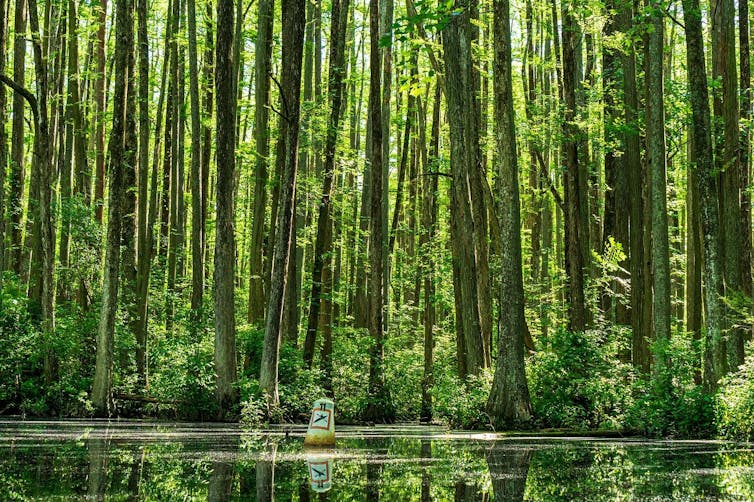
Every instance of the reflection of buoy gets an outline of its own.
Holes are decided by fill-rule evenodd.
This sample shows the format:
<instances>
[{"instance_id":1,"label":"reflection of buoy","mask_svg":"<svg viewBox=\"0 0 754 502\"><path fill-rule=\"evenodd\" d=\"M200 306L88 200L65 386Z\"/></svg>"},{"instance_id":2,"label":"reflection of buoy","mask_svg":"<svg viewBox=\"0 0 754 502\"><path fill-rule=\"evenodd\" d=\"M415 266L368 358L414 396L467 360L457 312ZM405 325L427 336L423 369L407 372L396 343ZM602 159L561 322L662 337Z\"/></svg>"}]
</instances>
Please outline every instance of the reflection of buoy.
<instances>
[{"instance_id":1,"label":"reflection of buoy","mask_svg":"<svg viewBox=\"0 0 754 502\"><path fill-rule=\"evenodd\" d=\"M332 486L332 460L325 458L307 457L307 464L309 472L310 482L312 490L318 493L323 493L330 490Z\"/></svg>"},{"instance_id":2,"label":"reflection of buoy","mask_svg":"<svg viewBox=\"0 0 754 502\"><path fill-rule=\"evenodd\" d=\"M319 399L314 403L310 420L306 436L304 441L304 445L309 446L332 446L335 442L334 413L334 402L328 399Z\"/></svg>"}]
</instances>

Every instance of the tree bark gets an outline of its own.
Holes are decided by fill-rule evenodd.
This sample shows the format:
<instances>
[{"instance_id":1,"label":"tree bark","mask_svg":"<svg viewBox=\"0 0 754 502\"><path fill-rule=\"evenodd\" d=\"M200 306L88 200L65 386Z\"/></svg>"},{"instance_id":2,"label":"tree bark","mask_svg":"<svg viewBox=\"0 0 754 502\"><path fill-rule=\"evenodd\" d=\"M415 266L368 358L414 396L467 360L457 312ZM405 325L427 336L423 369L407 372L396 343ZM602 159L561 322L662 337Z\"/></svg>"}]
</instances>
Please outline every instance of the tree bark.
<instances>
[{"instance_id":1,"label":"tree bark","mask_svg":"<svg viewBox=\"0 0 754 502\"><path fill-rule=\"evenodd\" d=\"M578 150L578 127L575 122L577 117L576 102L576 55L580 48L577 23L573 11L573 5L567 2L563 6L563 94L565 106L563 128L564 143L562 147L566 169L565 176L565 212L566 270L568 278L568 327L571 332L582 332L586 326L586 309L584 293L584 267L582 241L586 236L581 235L581 213L585 195L581 189Z\"/></svg>"},{"instance_id":2,"label":"tree bark","mask_svg":"<svg viewBox=\"0 0 754 502\"><path fill-rule=\"evenodd\" d=\"M8 205L10 212L10 268L20 277L27 275L23 268L23 241L22 237L23 229L22 223L23 217L23 195L25 182L24 161L24 98L18 93L13 93L12 105L11 162L10 188ZM14 25L14 37L13 78L16 83L21 86L25 86L26 32L26 0L16 0L15 4Z\"/></svg>"},{"instance_id":3,"label":"tree bark","mask_svg":"<svg viewBox=\"0 0 754 502\"><path fill-rule=\"evenodd\" d=\"M477 242L473 233L484 230L476 228L471 199L472 190L471 179L473 169L477 169L476 156L478 149L478 135L474 144L475 123L474 84L471 55L471 16L468 3L456 3L461 13L453 18L443 30L443 42L446 71L446 91L451 145L452 195L451 224L451 237L453 241L454 260L458 262L461 304L455 306L462 311L463 332L467 374L477 374L487 366L485 358L485 339L483 335L477 283L478 273L475 249Z\"/></svg>"},{"instance_id":4,"label":"tree bark","mask_svg":"<svg viewBox=\"0 0 754 502\"><path fill-rule=\"evenodd\" d=\"M663 7L655 2L652 6L653 12L651 18L652 30L649 34L647 84L648 88L647 119L647 139L651 188L652 280L653 336L653 373L658 390L667 392L670 387L670 376L667 370L667 353L670 340L670 277L666 180L665 126L664 99L663 54L664 40L664 16Z\"/></svg>"}]
</instances>

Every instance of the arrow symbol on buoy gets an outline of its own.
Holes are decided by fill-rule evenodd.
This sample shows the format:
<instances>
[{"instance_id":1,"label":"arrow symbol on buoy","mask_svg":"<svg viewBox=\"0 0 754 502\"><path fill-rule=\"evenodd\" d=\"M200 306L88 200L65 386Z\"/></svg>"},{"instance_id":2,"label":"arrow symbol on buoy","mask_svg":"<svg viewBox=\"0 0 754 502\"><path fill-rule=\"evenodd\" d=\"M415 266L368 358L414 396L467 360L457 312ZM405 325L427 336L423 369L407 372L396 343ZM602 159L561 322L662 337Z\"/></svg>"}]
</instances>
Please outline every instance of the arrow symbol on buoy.
<instances>
[{"instance_id":1,"label":"arrow symbol on buoy","mask_svg":"<svg viewBox=\"0 0 754 502\"><path fill-rule=\"evenodd\" d=\"M325 414L317 414L317 418L312 422L315 423L315 424L319 422L327 419L327 415Z\"/></svg>"}]
</instances>

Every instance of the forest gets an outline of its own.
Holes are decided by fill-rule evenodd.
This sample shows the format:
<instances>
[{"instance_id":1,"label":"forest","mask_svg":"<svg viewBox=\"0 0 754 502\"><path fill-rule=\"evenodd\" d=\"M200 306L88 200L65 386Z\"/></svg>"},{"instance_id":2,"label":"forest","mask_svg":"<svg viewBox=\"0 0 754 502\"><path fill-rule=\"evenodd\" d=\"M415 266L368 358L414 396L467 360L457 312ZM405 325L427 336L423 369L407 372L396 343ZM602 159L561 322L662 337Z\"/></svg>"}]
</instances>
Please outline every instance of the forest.
<instances>
[{"instance_id":1,"label":"forest","mask_svg":"<svg viewBox=\"0 0 754 502\"><path fill-rule=\"evenodd\" d=\"M305 421L313 400L324 395L335 399L339 423L435 422L457 428L598 430L685 437L754 438L754 352L752 348L751 79L749 0L447 0L200 0L13 0L0 2L0 415L31 417L144 417L272 423Z\"/></svg>"}]
</instances>

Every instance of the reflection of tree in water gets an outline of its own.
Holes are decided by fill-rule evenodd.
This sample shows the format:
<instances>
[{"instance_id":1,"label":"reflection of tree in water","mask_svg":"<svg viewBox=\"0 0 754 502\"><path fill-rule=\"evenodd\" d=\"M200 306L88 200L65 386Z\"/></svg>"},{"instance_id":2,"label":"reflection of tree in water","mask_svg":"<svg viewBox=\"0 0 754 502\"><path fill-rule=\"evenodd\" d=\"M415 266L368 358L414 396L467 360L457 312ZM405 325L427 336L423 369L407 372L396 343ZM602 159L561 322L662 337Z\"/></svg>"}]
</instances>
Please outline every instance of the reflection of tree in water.
<instances>
[{"instance_id":1,"label":"reflection of tree in water","mask_svg":"<svg viewBox=\"0 0 754 502\"><path fill-rule=\"evenodd\" d=\"M233 491L235 476L235 467L233 462L221 461L212 462L211 472L208 489L208 502L218 502L225 501L231 498Z\"/></svg>"},{"instance_id":2,"label":"reflection of tree in water","mask_svg":"<svg viewBox=\"0 0 754 502\"><path fill-rule=\"evenodd\" d=\"M382 472L382 463L371 461L368 457L366 467L367 482L366 489L366 498L367 502L379 502L380 498L380 480Z\"/></svg>"},{"instance_id":3,"label":"reflection of tree in water","mask_svg":"<svg viewBox=\"0 0 754 502\"><path fill-rule=\"evenodd\" d=\"M421 449L422 467L421 502L429 502L431 499L431 475L429 471L429 466L432 455L431 441L422 438L421 443Z\"/></svg>"},{"instance_id":4,"label":"reflection of tree in water","mask_svg":"<svg viewBox=\"0 0 754 502\"><path fill-rule=\"evenodd\" d=\"M487 462L492 482L494 501L522 501L525 494L527 478L533 450L525 445L511 445L497 444L488 452Z\"/></svg>"},{"instance_id":5,"label":"reflection of tree in water","mask_svg":"<svg viewBox=\"0 0 754 502\"><path fill-rule=\"evenodd\" d=\"M259 459L256 464L256 498L257 502L272 502L274 499L275 469L275 465L277 450L277 442L271 441L267 443L264 456Z\"/></svg>"},{"instance_id":6,"label":"reflection of tree in water","mask_svg":"<svg viewBox=\"0 0 754 502\"><path fill-rule=\"evenodd\" d=\"M235 490L236 469L238 446L238 441L236 440L231 442L229 449L218 452L222 455L212 461L209 478L207 498L208 502L220 502L230 500Z\"/></svg>"},{"instance_id":7,"label":"reflection of tree in water","mask_svg":"<svg viewBox=\"0 0 754 502\"><path fill-rule=\"evenodd\" d=\"M104 500L107 486L107 477L110 441L109 436L109 432L106 428L102 435L97 435L86 440L89 461L88 480L88 488L87 499L97 501Z\"/></svg>"},{"instance_id":8,"label":"reflection of tree in water","mask_svg":"<svg viewBox=\"0 0 754 502\"><path fill-rule=\"evenodd\" d=\"M135 447L134 449L132 462L128 480L128 490L129 496L128 501L139 501L139 489L145 462L145 450L143 446L139 447Z\"/></svg>"}]
</instances>

